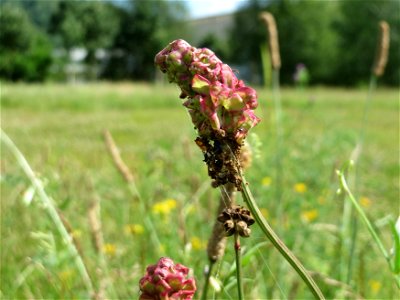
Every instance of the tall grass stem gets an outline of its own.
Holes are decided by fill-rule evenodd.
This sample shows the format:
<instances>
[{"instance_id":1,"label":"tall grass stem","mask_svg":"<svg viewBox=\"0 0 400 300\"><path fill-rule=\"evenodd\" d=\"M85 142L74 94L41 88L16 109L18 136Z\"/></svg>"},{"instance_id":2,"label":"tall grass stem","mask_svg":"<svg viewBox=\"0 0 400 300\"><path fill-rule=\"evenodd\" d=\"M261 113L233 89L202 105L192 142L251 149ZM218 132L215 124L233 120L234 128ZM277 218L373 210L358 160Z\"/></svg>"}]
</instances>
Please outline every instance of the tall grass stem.
<instances>
[{"instance_id":1,"label":"tall grass stem","mask_svg":"<svg viewBox=\"0 0 400 300\"><path fill-rule=\"evenodd\" d=\"M278 218L281 217L283 210L283 202L281 201L282 193L281 195L282 183L282 166L281 162L282 144L282 108L281 103L280 90L279 69L274 69L272 72L272 83L273 97L275 112L275 117L276 139L276 159L275 164L276 172L275 199L278 203L278 210L277 212Z\"/></svg>"},{"instance_id":2,"label":"tall grass stem","mask_svg":"<svg viewBox=\"0 0 400 300\"><path fill-rule=\"evenodd\" d=\"M234 238L235 260L236 262L236 274L237 280L238 294L238 298L239 300L243 300L244 298L243 284L242 277L241 255L241 249L240 238L239 234L235 231Z\"/></svg>"},{"instance_id":3,"label":"tall grass stem","mask_svg":"<svg viewBox=\"0 0 400 300\"><path fill-rule=\"evenodd\" d=\"M99 269L98 267L99 286L95 299L98 300L107 299L105 292L108 289L112 295L113 300L118 298L115 288L110 278L110 273L106 257L103 250L104 244L104 238L102 228L101 215L101 211L100 198L95 194L92 202L89 207L88 214L89 227L90 227L92 235L93 244L98 257Z\"/></svg>"},{"instance_id":4,"label":"tall grass stem","mask_svg":"<svg viewBox=\"0 0 400 300\"><path fill-rule=\"evenodd\" d=\"M394 275L396 284L400 289L400 278L393 273L390 257L376 231L358 202L355 198L350 189L348 185L343 171L338 170L337 173L342 188L346 193L351 202L351 203L366 226L370 234L378 248L384 257L389 266L389 268L393 275Z\"/></svg>"},{"instance_id":5,"label":"tall grass stem","mask_svg":"<svg viewBox=\"0 0 400 300\"><path fill-rule=\"evenodd\" d=\"M298 259L294 255L277 235L273 230L265 219L262 215L252 195L247 182L241 173L242 183L242 194L243 198L252 214L254 218L262 230L265 236L270 240L273 245L281 254L286 260L295 270L309 288L312 293L316 299L325 299L325 298L320 289L308 272Z\"/></svg>"},{"instance_id":6,"label":"tall grass stem","mask_svg":"<svg viewBox=\"0 0 400 300\"><path fill-rule=\"evenodd\" d=\"M211 261L210 259L210 264L208 268L205 273L205 282L203 288L202 294L200 299L202 300L206 300L208 299L207 297L209 285L209 283L213 268L216 262L217 261Z\"/></svg>"},{"instance_id":7,"label":"tall grass stem","mask_svg":"<svg viewBox=\"0 0 400 300\"><path fill-rule=\"evenodd\" d=\"M341 186L348 196L351 202L351 203L367 227L367 228L380 251L383 255L390 265L390 258L382 242L379 237L368 218L364 212L360 205L353 195L349 188L343 172L341 171L337 171L337 174L339 178Z\"/></svg>"},{"instance_id":8,"label":"tall grass stem","mask_svg":"<svg viewBox=\"0 0 400 300\"><path fill-rule=\"evenodd\" d=\"M44 207L64 241L70 254L74 259L77 268L82 278L84 284L90 296L94 296L94 291L93 284L83 260L74 244L72 239L64 225L51 198L46 193L42 183L35 175L32 169L22 153L20 151L14 143L2 129L0 129L1 133L1 139L15 157L18 163L29 179L34 187L38 196L38 198L42 203Z\"/></svg>"},{"instance_id":9,"label":"tall grass stem","mask_svg":"<svg viewBox=\"0 0 400 300\"><path fill-rule=\"evenodd\" d=\"M108 130L105 130L104 133L105 142L108 149L115 165L118 170L121 174L128 185L128 188L133 197L137 198L139 203L139 208L143 217L143 220L146 226L150 231L150 236L154 244L157 248L158 255L163 255L162 246L156 230L150 216L149 216L145 206L144 202L138 189L135 182L133 174L123 160L120 154L119 148L117 146L111 134Z\"/></svg>"}]
</instances>

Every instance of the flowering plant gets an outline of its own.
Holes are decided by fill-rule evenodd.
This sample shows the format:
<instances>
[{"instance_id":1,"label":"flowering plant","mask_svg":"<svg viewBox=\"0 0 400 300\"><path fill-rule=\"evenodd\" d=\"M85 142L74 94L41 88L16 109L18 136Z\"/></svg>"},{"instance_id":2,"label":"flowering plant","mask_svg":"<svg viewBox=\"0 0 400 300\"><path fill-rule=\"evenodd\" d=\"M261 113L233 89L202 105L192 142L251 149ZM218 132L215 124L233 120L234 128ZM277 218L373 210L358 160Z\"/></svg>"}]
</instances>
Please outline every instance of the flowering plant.
<instances>
[{"instance_id":1,"label":"flowering plant","mask_svg":"<svg viewBox=\"0 0 400 300\"><path fill-rule=\"evenodd\" d=\"M182 91L180 98L188 98L183 105L187 107L200 136L209 136L214 134L234 138L239 145L246 136L248 131L260 121L253 111L258 106L256 91L244 84L242 80L238 80L231 68L225 64L210 50L206 48L198 48L193 47L183 40L175 40L155 56L155 62L162 72L167 73L168 79L178 85Z\"/></svg>"},{"instance_id":2,"label":"flowering plant","mask_svg":"<svg viewBox=\"0 0 400 300\"><path fill-rule=\"evenodd\" d=\"M165 257L159 259L158 263L147 267L145 276L141 279L139 283L141 293L139 300L191 300L196 290L195 278L186 278L189 272L188 268L180 264L175 264L172 259Z\"/></svg>"},{"instance_id":3,"label":"flowering plant","mask_svg":"<svg viewBox=\"0 0 400 300\"><path fill-rule=\"evenodd\" d=\"M196 142L205 154L205 160L208 165L209 174L214 180L215 186L231 182L240 190L240 180L238 174L237 160L240 148L249 130L261 120L253 113L258 104L256 90L246 86L242 80L238 80L231 68L225 64L210 50L206 48L195 48L183 40L175 40L155 56L155 63L162 72L166 73L170 82L176 83L181 89L180 98L187 100L182 104L188 109L193 123L198 131L199 136ZM237 161L232 161L232 153Z\"/></svg>"}]
</instances>

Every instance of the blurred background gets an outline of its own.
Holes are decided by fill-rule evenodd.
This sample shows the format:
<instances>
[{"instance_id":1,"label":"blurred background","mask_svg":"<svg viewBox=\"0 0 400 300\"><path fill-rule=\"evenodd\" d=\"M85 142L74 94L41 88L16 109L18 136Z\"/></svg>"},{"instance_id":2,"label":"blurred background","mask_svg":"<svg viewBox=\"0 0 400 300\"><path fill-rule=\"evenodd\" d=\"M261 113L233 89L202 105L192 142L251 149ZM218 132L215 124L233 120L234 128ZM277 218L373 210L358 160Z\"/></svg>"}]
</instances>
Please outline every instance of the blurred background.
<instances>
[{"instance_id":1,"label":"blurred background","mask_svg":"<svg viewBox=\"0 0 400 300\"><path fill-rule=\"evenodd\" d=\"M297 65L302 64L307 68L310 84L339 85L353 86L366 84L376 48L379 20L386 20L391 28L391 42L389 60L385 75L380 81L386 85L398 85L400 64L400 9L397 1L300 1L276 0L208 1L204 0L182 1L121 1L117 0L101 1L30 1L2 0L1 4L0 77L8 81L38 81L84 82L99 80L129 80L154 81L156 77L153 61L154 55L174 39L182 38L197 47L210 47L224 61L235 67L239 72L239 76L252 83L259 84L267 82L268 74L262 74L261 52L266 42L266 30L259 18L259 13L268 9L275 17L278 25L282 63L281 77L284 84L293 84Z\"/></svg>"},{"instance_id":2,"label":"blurred background","mask_svg":"<svg viewBox=\"0 0 400 300\"><path fill-rule=\"evenodd\" d=\"M271 1L204 0L186 1L34 1L0 0L0 46L1 126L25 156L57 210L90 275L94 291L86 286L70 252L32 184L9 148L2 142L0 165L1 202L0 235L0 299L138 299L138 283L148 266L164 255L192 268L200 290L205 280L203 271L208 261L206 249L217 211L220 193L211 187L203 155L195 143L196 133L179 99L179 92L154 66L154 56L174 39L183 38L194 46L211 48L225 62L237 71L239 77L257 89L259 104L256 114L263 120L252 131L248 141L253 151L253 166L246 170L246 176L262 212L287 245L313 274L328 299L398 299L399 291L393 280L393 274L356 213L350 211L348 198L336 192L340 186L336 173L350 158L358 157L356 168L349 171L349 184L355 196L377 230L388 253L395 247L395 231L393 227L399 212L400 187L399 149L400 1L299 1L293 0ZM259 228L252 226L252 237L243 242L246 263L243 268L246 299L310 299L312 295L291 268L266 240ZM280 71L282 110L280 118L271 83L271 68L267 51L267 32L259 14L269 10L275 17L278 27L282 67ZM218 299L236 299L234 252L230 246L219 263L210 292ZM379 37L378 23L384 19L390 24L390 54L384 75L378 78L376 88L368 86ZM103 133L108 131L133 178L127 183L115 165Z\"/></svg>"}]
</instances>

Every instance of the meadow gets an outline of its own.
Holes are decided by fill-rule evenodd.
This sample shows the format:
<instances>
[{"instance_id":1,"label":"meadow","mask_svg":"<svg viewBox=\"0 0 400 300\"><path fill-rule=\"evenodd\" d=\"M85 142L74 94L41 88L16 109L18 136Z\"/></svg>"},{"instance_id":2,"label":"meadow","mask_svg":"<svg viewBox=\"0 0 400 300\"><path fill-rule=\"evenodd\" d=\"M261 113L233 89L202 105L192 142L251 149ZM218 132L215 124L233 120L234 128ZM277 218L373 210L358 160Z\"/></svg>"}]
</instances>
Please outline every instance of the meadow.
<instances>
[{"instance_id":1,"label":"meadow","mask_svg":"<svg viewBox=\"0 0 400 300\"><path fill-rule=\"evenodd\" d=\"M101 290L108 298L137 299L139 291L138 283L147 265L155 263L160 256L168 256L194 270L200 292L204 281L203 270L208 261L205 249L216 215L220 191L211 187L201 152L193 141L196 135L186 111L181 105L178 89L170 85L138 83L105 83L78 85L35 85L3 83L1 87L1 127L17 145L45 186L46 193L53 199L81 254L97 291ZM373 92L366 122L362 122L367 89L313 87L305 89L283 88L281 92L283 116L282 123L283 136L280 151L276 151L275 119L271 90L257 87L260 103L256 113L262 119L248 139L254 155L252 165L246 172L246 177L264 215L283 240L313 274L327 298L395 299L400 295L385 261L362 222L356 222L357 234L350 237L342 228L345 196L337 193L339 182L335 172L349 161L363 125L365 132L364 145L357 166L357 177L349 183L354 194L377 229L388 252L393 245L389 220L396 220L399 209L399 90L380 88ZM89 297L73 261L53 223L33 192L32 185L9 150L1 145L1 299L81 299ZM247 299L307 299L313 297L291 268L264 237L255 225L251 237L242 241L244 255L243 264L244 290ZM225 256L219 263L209 295L219 299L236 299L233 246L228 246ZM106 128L111 133L124 161L134 175L133 183L127 184L115 166L105 144L103 132ZM89 214L93 203L99 203L103 249L97 249ZM282 167L282 182L279 188L276 184L276 160L279 154ZM278 187L282 201L275 201ZM355 241L353 250L347 240Z\"/></svg>"}]
</instances>

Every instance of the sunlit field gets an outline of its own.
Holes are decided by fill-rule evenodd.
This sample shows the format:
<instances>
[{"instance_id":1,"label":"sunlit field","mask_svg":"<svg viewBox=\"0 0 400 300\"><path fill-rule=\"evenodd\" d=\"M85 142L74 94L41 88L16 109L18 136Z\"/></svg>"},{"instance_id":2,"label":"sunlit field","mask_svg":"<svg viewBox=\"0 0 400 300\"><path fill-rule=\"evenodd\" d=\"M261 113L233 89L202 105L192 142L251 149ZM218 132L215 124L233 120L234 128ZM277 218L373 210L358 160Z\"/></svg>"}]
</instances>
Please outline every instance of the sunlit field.
<instances>
[{"instance_id":1,"label":"sunlit field","mask_svg":"<svg viewBox=\"0 0 400 300\"><path fill-rule=\"evenodd\" d=\"M1 84L1 127L17 145L45 186L45 191L54 201L83 258L96 291L103 291L107 298L137 299L139 292L138 282L148 264L153 264L162 256L168 256L192 269L197 281L199 297L204 281L203 271L207 263L206 245L214 222L219 201L219 190L211 188L201 151L193 141L197 136L186 110L181 105L178 88L169 85L99 83L84 85L48 85ZM263 214L282 239L312 273L327 298L396 299L398 291L386 262L363 224L355 213L357 233L351 236L342 230L344 195L336 193L340 185L335 170L348 163L361 131L367 89L317 88L301 90L285 88L281 92L283 115L282 126L283 136L279 154L282 166L282 186L276 186L276 133L272 91L258 87L259 107L256 112L263 120L250 134L249 143L253 150L253 164L246 172L246 177ZM33 192L30 182L9 150L1 145L1 299L80 299L89 297L75 264L53 223ZM395 220L399 210L399 95L396 89L379 88L372 95L364 130L364 145L358 161L356 176L349 176L350 186L357 199L378 230L388 252L394 246L389 220ZM267 240L255 225L251 237L242 240L244 289L246 299L304 299L313 297L299 277ZM218 263L209 295L216 299L233 299L237 298L233 240L229 242L224 258ZM134 175L134 182L128 185L115 166L105 143L103 134L106 129L111 133L124 161ZM102 248L97 250L89 213L92 203L100 203L101 234L104 240ZM276 201L277 187L282 195L282 202ZM239 194L236 202L243 204Z\"/></svg>"}]
</instances>

